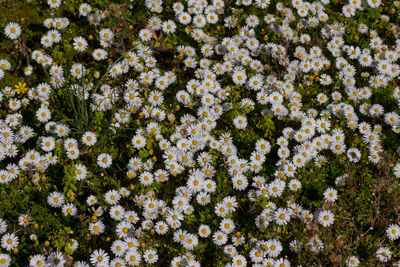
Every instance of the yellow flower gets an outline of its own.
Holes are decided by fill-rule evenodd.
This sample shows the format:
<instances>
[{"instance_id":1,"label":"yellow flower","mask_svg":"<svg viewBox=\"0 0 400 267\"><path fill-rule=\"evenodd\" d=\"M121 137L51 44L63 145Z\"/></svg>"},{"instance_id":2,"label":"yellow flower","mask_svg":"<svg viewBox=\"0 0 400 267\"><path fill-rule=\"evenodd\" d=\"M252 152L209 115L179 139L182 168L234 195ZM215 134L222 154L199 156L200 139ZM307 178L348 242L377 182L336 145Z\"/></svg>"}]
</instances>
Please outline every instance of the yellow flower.
<instances>
[{"instance_id":1,"label":"yellow flower","mask_svg":"<svg viewBox=\"0 0 400 267\"><path fill-rule=\"evenodd\" d=\"M28 89L26 86L26 84L24 81L23 83L19 82L19 83L15 85L15 90L17 94L21 94L20 93L24 94Z\"/></svg>"}]
</instances>

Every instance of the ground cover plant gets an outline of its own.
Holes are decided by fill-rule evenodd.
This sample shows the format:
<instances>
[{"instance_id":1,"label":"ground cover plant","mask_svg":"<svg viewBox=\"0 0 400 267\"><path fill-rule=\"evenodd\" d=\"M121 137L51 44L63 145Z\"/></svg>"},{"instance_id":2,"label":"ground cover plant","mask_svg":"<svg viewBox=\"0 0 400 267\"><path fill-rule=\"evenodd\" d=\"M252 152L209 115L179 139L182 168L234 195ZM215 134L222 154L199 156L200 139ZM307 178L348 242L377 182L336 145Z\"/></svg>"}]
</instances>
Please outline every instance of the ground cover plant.
<instances>
[{"instance_id":1,"label":"ground cover plant","mask_svg":"<svg viewBox=\"0 0 400 267\"><path fill-rule=\"evenodd\" d=\"M118 1L102 0L2 0L0 4L0 174L0 267L11 266L280 266L397 266L400 262L399 238L400 234L400 109L400 1L370 0L273 1L269 0L122 0Z\"/></svg>"}]
</instances>

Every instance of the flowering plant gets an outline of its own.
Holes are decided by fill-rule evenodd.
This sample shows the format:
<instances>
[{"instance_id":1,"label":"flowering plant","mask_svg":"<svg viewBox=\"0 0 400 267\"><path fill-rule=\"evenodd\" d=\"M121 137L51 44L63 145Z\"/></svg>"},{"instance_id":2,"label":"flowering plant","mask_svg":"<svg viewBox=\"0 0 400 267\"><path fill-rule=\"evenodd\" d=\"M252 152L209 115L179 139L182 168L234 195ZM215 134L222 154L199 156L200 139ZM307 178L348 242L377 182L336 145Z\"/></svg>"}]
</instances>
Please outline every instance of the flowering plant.
<instances>
[{"instance_id":1,"label":"flowering plant","mask_svg":"<svg viewBox=\"0 0 400 267\"><path fill-rule=\"evenodd\" d=\"M0 51L0 266L312 266L380 266L399 263L400 211L399 207L400 147L399 85L400 65L399 1L366 0L339 1L201 0L125 0L117 1L48 0L7 2L0 3L2 13Z\"/></svg>"}]
</instances>

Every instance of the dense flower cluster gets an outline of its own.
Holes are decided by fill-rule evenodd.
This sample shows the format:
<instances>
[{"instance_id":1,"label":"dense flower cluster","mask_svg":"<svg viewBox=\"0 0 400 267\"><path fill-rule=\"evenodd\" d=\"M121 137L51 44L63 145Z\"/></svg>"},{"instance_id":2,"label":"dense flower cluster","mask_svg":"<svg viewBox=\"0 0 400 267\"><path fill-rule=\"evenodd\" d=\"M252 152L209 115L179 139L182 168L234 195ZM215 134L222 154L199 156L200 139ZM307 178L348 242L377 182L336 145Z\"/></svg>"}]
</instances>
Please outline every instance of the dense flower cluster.
<instances>
[{"instance_id":1,"label":"dense flower cluster","mask_svg":"<svg viewBox=\"0 0 400 267\"><path fill-rule=\"evenodd\" d=\"M228 259L224 266L290 266L289 254L306 251L314 256L330 249L322 235L338 221L336 203L341 200L339 189L345 186L349 174L344 172L329 182L322 193L323 206L301 205L299 194L304 186L300 171L312 167L320 168L329 164L327 157L341 159L352 165L362 161L376 166L383 161L383 127L396 134L400 133L400 116L395 110L400 102L399 76L400 38L398 20L389 25L390 17L384 14L380 20L390 26L392 40L385 40L372 26L353 19L363 12L379 12L383 2L377 0L340 2L343 18L337 20L329 15L331 0L310 1L296 0L286 3L263 0L190 0L178 1L144 0L144 4L150 16L136 33L137 40L125 47L119 30L107 24L110 15L86 2L78 7L76 20L83 20L97 35L64 37L72 33L70 18L52 16L43 20L44 31L38 47L29 54L31 62L23 71L26 78L36 73L46 73L45 78L35 83L2 86L0 94L1 107L0 134L0 186L19 186L21 179L38 187L50 177L55 185L44 187L48 208L62 216L72 229L62 250L71 255L70 259L57 248L47 249L29 257L29 266L64 266L69 259L78 267L93 266L139 266L157 264L161 266L199 266L206 255L199 255L197 249L209 245L224 252ZM12 259L27 231L15 228L28 229L36 219L28 213L20 215L16 223L5 216L0 221L1 246L0 266L12 266ZM265 131L251 143L240 144L250 138L250 132L266 118L283 126L275 136L263 135L271 125L258 127ZM63 42L68 42L77 59L62 65L53 54ZM7 38L18 41L24 30L18 23L10 22L3 30ZM85 260L74 258L82 243L91 238L106 241L93 244ZM393 253L388 245L377 246L375 256L382 263L392 261ZM397 102L388 111L374 96L384 90ZM172 63L166 62L155 44L164 38L171 43L169 51ZM285 238L285 232L300 228L315 231L299 240ZM387 242L393 242L400 237L400 225L393 223L386 228ZM0 59L0 80L15 66L8 59ZM360 266L362 259L347 253L340 263L349 266ZM63 5L62 0L47 0L48 6L54 12ZM175 255L164 255L164 246L176 247ZM75 232L73 220L80 218L84 228ZM359 45L348 38L350 34L367 41ZM400 178L400 162L393 167L394 176ZM242 220L248 216L254 219L248 228ZM357 23L357 31L348 31L351 23ZM399 11L400 2L394 1L393 10ZM56 177L56 171L64 168L64 175ZM72 102L55 102L63 96ZM38 235L30 234L29 239L35 243ZM319 88L316 93L306 90L313 87ZM178 36L189 41L180 43Z\"/></svg>"}]
</instances>

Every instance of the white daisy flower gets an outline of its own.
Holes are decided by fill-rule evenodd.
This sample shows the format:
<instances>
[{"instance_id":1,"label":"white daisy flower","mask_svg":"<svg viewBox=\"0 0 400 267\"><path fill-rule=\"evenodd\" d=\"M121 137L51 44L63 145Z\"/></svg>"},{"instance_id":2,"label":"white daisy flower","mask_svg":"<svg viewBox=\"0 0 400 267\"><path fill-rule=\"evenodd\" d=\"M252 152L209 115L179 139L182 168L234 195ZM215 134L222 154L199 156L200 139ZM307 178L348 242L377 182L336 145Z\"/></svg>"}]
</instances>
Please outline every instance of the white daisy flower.
<instances>
[{"instance_id":1,"label":"white daisy flower","mask_svg":"<svg viewBox=\"0 0 400 267\"><path fill-rule=\"evenodd\" d=\"M142 29L141 31L140 29L139 35L140 39L144 42L150 41L152 38L152 32L150 30L146 29Z\"/></svg>"},{"instance_id":2,"label":"white daisy flower","mask_svg":"<svg viewBox=\"0 0 400 267\"><path fill-rule=\"evenodd\" d=\"M110 213L110 217L115 220L119 220L118 221L124 218L125 214L125 211L123 207L119 205L116 205L111 207L109 213Z\"/></svg>"},{"instance_id":3,"label":"white daisy flower","mask_svg":"<svg viewBox=\"0 0 400 267\"><path fill-rule=\"evenodd\" d=\"M119 238L126 238L131 235L134 229L134 228L133 224L130 221L124 220L118 223L116 228L116 232ZM126 214L125 215L126 217Z\"/></svg>"},{"instance_id":4,"label":"white daisy flower","mask_svg":"<svg viewBox=\"0 0 400 267\"><path fill-rule=\"evenodd\" d=\"M103 222L101 221L96 221L98 222L90 223L89 224L89 230L92 236L93 235L98 235L104 232L105 228L105 226Z\"/></svg>"},{"instance_id":5,"label":"white daisy flower","mask_svg":"<svg viewBox=\"0 0 400 267\"><path fill-rule=\"evenodd\" d=\"M392 256L392 252L386 247L381 247L376 251L376 255L379 261L382 262L386 262L390 260Z\"/></svg>"},{"instance_id":6,"label":"white daisy flower","mask_svg":"<svg viewBox=\"0 0 400 267\"><path fill-rule=\"evenodd\" d=\"M74 41L73 46L75 50L81 52L85 51L88 46L88 44L87 42L83 37L79 36L73 39Z\"/></svg>"},{"instance_id":7,"label":"white daisy flower","mask_svg":"<svg viewBox=\"0 0 400 267\"><path fill-rule=\"evenodd\" d=\"M98 201L99 200L95 197L97 196L91 195L87 198L86 203L90 206L91 206L95 205Z\"/></svg>"},{"instance_id":8,"label":"white daisy flower","mask_svg":"<svg viewBox=\"0 0 400 267\"><path fill-rule=\"evenodd\" d=\"M42 254L38 254L36 255L35 255L30 259L29 264L30 267L40 267L45 266L47 265L45 256L41 255Z\"/></svg>"},{"instance_id":9,"label":"white daisy flower","mask_svg":"<svg viewBox=\"0 0 400 267\"><path fill-rule=\"evenodd\" d=\"M59 31L57 30L51 30L47 33L47 37L48 35L52 40L53 43L57 43L60 42L62 37Z\"/></svg>"},{"instance_id":10,"label":"white daisy flower","mask_svg":"<svg viewBox=\"0 0 400 267\"><path fill-rule=\"evenodd\" d=\"M4 235L3 235L1 239L1 245L6 251L10 251L18 247L19 243L19 238L13 233L8 233Z\"/></svg>"},{"instance_id":11,"label":"white daisy flower","mask_svg":"<svg viewBox=\"0 0 400 267\"><path fill-rule=\"evenodd\" d=\"M156 263L158 259L158 255L156 251L157 250L151 249L149 249L145 251L143 255L143 258L146 263L152 264Z\"/></svg>"},{"instance_id":12,"label":"white daisy flower","mask_svg":"<svg viewBox=\"0 0 400 267\"><path fill-rule=\"evenodd\" d=\"M167 233L168 231L168 224L162 221L160 221L156 223L154 227L155 230L158 234L163 235Z\"/></svg>"},{"instance_id":13,"label":"white daisy flower","mask_svg":"<svg viewBox=\"0 0 400 267\"><path fill-rule=\"evenodd\" d=\"M80 5L79 8L79 12L81 16L87 16L91 13L92 9L90 5L86 3L84 3Z\"/></svg>"},{"instance_id":14,"label":"white daisy flower","mask_svg":"<svg viewBox=\"0 0 400 267\"><path fill-rule=\"evenodd\" d=\"M145 186L147 186L153 183L154 179L154 177L152 173L146 171L142 173L141 173L139 177L139 181Z\"/></svg>"},{"instance_id":15,"label":"white daisy flower","mask_svg":"<svg viewBox=\"0 0 400 267\"><path fill-rule=\"evenodd\" d=\"M64 204L65 200L65 198L63 194L59 192L53 191L55 192L50 193L47 198L47 201L50 206L55 207L55 208L60 207Z\"/></svg>"},{"instance_id":16,"label":"white daisy flower","mask_svg":"<svg viewBox=\"0 0 400 267\"><path fill-rule=\"evenodd\" d=\"M135 135L132 139L132 144L136 149L140 149L144 147L146 144L146 138L140 134Z\"/></svg>"},{"instance_id":17,"label":"white daisy flower","mask_svg":"<svg viewBox=\"0 0 400 267\"><path fill-rule=\"evenodd\" d=\"M237 255L232 258L233 266L238 267L247 266L247 262L245 257L241 255Z\"/></svg>"},{"instance_id":18,"label":"white daisy flower","mask_svg":"<svg viewBox=\"0 0 400 267\"><path fill-rule=\"evenodd\" d=\"M93 146L97 141L97 137L95 133L88 131L89 132L85 132L82 137L82 141L85 145L89 146Z\"/></svg>"},{"instance_id":19,"label":"white daisy flower","mask_svg":"<svg viewBox=\"0 0 400 267\"><path fill-rule=\"evenodd\" d=\"M165 33L169 34L167 33L174 33L176 28L176 24L171 20L168 20L162 23L162 29Z\"/></svg>"},{"instance_id":20,"label":"white daisy flower","mask_svg":"<svg viewBox=\"0 0 400 267\"><path fill-rule=\"evenodd\" d=\"M57 8L61 5L62 1L60 0L48 0L47 2L50 7L53 8Z\"/></svg>"},{"instance_id":21,"label":"white daisy flower","mask_svg":"<svg viewBox=\"0 0 400 267\"><path fill-rule=\"evenodd\" d=\"M103 49L98 48L100 49L95 49L92 54L93 58L97 61L99 61L107 59L108 55L108 53Z\"/></svg>"},{"instance_id":22,"label":"white daisy flower","mask_svg":"<svg viewBox=\"0 0 400 267\"><path fill-rule=\"evenodd\" d=\"M355 267L359 266L359 262L360 263L358 258L355 256L352 256L348 257L346 261L347 267Z\"/></svg>"},{"instance_id":23,"label":"white daisy flower","mask_svg":"<svg viewBox=\"0 0 400 267\"><path fill-rule=\"evenodd\" d=\"M325 201L330 202L335 202L337 199L337 190L332 188L328 188L323 194Z\"/></svg>"},{"instance_id":24,"label":"white daisy flower","mask_svg":"<svg viewBox=\"0 0 400 267\"><path fill-rule=\"evenodd\" d=\"M227 240L228 242L228 238L227 236L224 232L220 231L216 231L213 235L213 241L216 245L220 246L226 244Z\"/></svg>"},{"instance_id":25,"label":"white daisy flower","mask_svg":"<svg viewBox=\"0 0 400 267\"><path fill-rule=\"evenodd\" d=\"M247 126L247 118L241 115L237 116L236 116L233 121L234 125L237 129L245 129Z\"/></svg>"},{"instance_id":26,"label":"white daisy flower","mask_svg":"<svg viewBox=\"0 0 400 267\"><path fill-rule=\"evenodd\" d=\"M227 234L231 233L234 230L235 226L235 225L232 219L224 218L220 223L220 230L226 233Z\"/></svg>"},{"instance_id":27,"label":"white daisy flower","mask_svg":"<svg viewBox=\"0 0 400 267\"><path fill-rule=\"evenodd\" d=\"M101 153L97 158L97 164L102 168L107 168L111 166L112 164L112 159L111 155L110 155L106 153Z\"/></svg>"},{"instance_id":28,"label":"white daisy flower","mask_svg":"<svg viewBox=\"0 0 400 267\"><path fill-rule=\"evenodd\" d=\"M107 252L102 249L97 249L93 251L93 252L90 256L90 262L95 266L109 266L109 259L110 259Z\"/></svg>"},{"instance_id":29,"label":"white daisy flower","mask_svg":"<svg viewBox=\"0 0 400 267\"><path fill-rule=\"evenodd\" d=\"M76 264L77 262L77 266L75 267L90 267L90 265L84 261L77 261Z\"/></svg>"},{"instance_id":30,"label":"white daisy flower","mask_svg":"<svg viewBox=\"0 0 400 267\"><path fill-rule=\"evenodd\" d=\"M235 70L232 76L232 79L235 84L241 85L245 84L247 77L246 73L244 69L238 68L240 69Z\"/></svg>"},{"instance_id":31,"label":"white daisy flower","mask_svg":"<svg viewBox=\"0 0 400 267\"><path fill-rule=\"evenodd\" d=\"M5 183L7 183L11 181L12 180L10 175L9 174L6 170L0 170L0 184Z\"/></svg>"},{"instance_id":32,"label":"white daisy flower","mask_svg":"<svg viewBox=\"0 0 400 267\"><path fill-rule=\"evenodd\" d=\"M119 257L123 256L128 248L128 246L126 242L121 240L115 240L111 246L111 250L114 254L115 255Z\"/></svg>"},{"instance_id":33,"label":"white daisy flower","mask_svg":"<svg viewBox=\"0 0 400 267\"><path fill-rule=\"evenodd\" d=\"M19 37L21 33L21 29L19 25L17 23L11 22L12 23L8 23L4 29L5 33L5 35L9 38L13 40L18 38Z\"/></svg>"},{"instance_id":34,"label":"white daisy flower","mask_svg":"<svg viewBox=\"0 0 400 267\"><path fill-rule=\"evenodd\" d=\"M115 190L108 190L104 196L105 200L108 204L113 205L117 204L121 197L119 192Z\"/></svg>"},{"instance_id":35,"label":"white daisy flower","mask_svg":"<svg viewBox=\"0 0 400 267\"><path fill-rule=\"evenodd\" d=\"M79 157L80 153L79 149L76 147L74 147L68 150L67 151L66 153L68 158L72 160L77 159Z\"/></svg>"},{"instance_id":36,"label":"white daisy flower","mask_svg":"<svg viewBox=\"0 0 400 267\"><path fill-rule=\"evenodd\" d=\"M52 136L48 137L43 137L41 140L41 146L42 150L47 151L45 152L49 152L53 150L55 146L55 141L54 137L50 137Z\"/></svg>"},{"instance_id":37,"label":"white daisy flower","mask_svg":"<svg viewBox=\"0 0 400 267\"><path fill-rule=\"evenodd\" d=\"M319 212L318 217L318 221L322 226L327 227L331 225L334 221L334 214L329 210L323 210Z\"/></svg>"},{"instance_id":38,"label":"white daisy flower","mask_svg":"<svg viewBox=\"0 0 400 267\"><path fill-rule=\"evenodd\" d=\"M141 256L137 250L136 248L130 248L125 255L124 260L125 258L126 263L130 265L131 266L139 266L139 265L141 261Z\"/></svg>"},{"instance_id":39,"label":"white daisy flower","mask_svg":"<svg viewBox=\"0 0 400 267\"><path fill-rule=\"evenodd\" d=\"M75 251L78 247L79 246L78 241L74 239L70 239L66 247L70 249L71 251Z\"/></svg>"},{"instance_id":40,"label":"white daisy flower","mask_svg":"<svg viewBox=\"0 0 400 267\"><path fill-rule=\"evenodd\" d=\"M400 236L400 226L397 224L391 224L386 230L387 235L390 240L395 240L399 238Z\"/></svg>"},{"instance_id":41,"label":"white daisy flower","mask_svg":"<svg viewBox=\"0 0 400 267\"><path fill-rule=\"evenodd\" d=\"M7 254L5 254L1 253L0 256L0 267L9 267L11 264L11 257Z\"/></svg>"},{"instance_id":42,"label":"white daisy flower","mask_svg":"<svg viewBox=\"0 0 400 267\"><path fill-rule=\"evenodd\" d=\"M61 252L52 252L48 257L46 263L53 267L63 267L66 262L66 260Z\"/></svg>"},{"instance_id":43,"label":"white daisy flower","mask_svg":"<svg viewBox=\"0 0 400 267\"><path fill-rule=\"evenodd\" d=\"M153 16L148 22L151 28L156 31L156 30L160 30L162 26L162 22L161 19L155 16Z\"/></svg>"},{"instance_id":44,"label":"white daisy flower","mask_svg":"<svg viewBox=\"0 0 400 267\"><path fill-rule=\"evenodd\" d=\"M189 13L185 12L181 12L178 16L178 20L181 24L186 25L190 23L191 21L191 15Z\"/></svg>"},{"instance_id":45,"label":"white daisy flower","mask_svg":"<svg viewBox=\"0 0 400 267\"><path fill-rule=\"evenodd\" d=\"M110 41L114 36L113 32L108 28L102 28L104 29L100 30L99 35L101 40L105 40Z\"/></svg>"},{"instance_id":46,"label":"white daisy flower","mask_svg":"<svg viewBox=\"0 0 400 267\"><path fill-rule=\"evenodd\" d=\"M356 148L352 148L348 149L346 154L350 162L355 163L359 162L361 158L361 154L359 150Z\"/></svg>"},{"instance_id":47,"label":"white daisy flower","mask_svg":"<svg viewBox=\"0 0 400 267\"><path fill-rule=\"evenodd\" d=\"M7 224L4 220L0 218L0 234L2 234L6 232L7 230Z\"/></svg>"},{"instance_id":48,"label":"white daisy flower","mask_svg":"<svg viewBox=\"0 0 400 267\"><path fill-rule=\"evenodd\" d=\"M81 64L80 63L76 63L72 65L70 71L71 75L76 78L79 79L83 77L85 75L86 71L85 67Z\"/></svg>"},{"instance_id":49,"label":"white daisy flower","mask_svg":"<svg viewBox=\"0 0 400 267\"><path fill-rule=\"evenodd\" d=\"M274 212L273 217L278 225L285 225L290 221L292 214L288 209L279 208Z\"/></svg>"},{"instance_id":50,"label":"white daisy flower","mask_svg":"<svg viewBox=\"0 0 400 267\"><path fill-rule=\"evenodd\" d=\"M395 174L396 178L400 178L400 163L397 163L393 168L394 176Z\"/></svg>"},{"instance_id":51,"label":"white daisy flower","mask_svg":"<svg viewBox=\"0 0 400 267\"><path fill-rule=\"evenodd\" d=\"M76 168L75 175L76 173L75 178L76 180L80 181L86 178L87 174L87 170L86 166L85 166L82 164L78 164L74 167Z\"/></svg>"},{"instance_id":52,"label":"white daisy flower","mask_svg":"<svg viewBox=\"0 0 400 267\"><path fill-rule=\"evenodd\" d=\"M41 41L40 42L43 47L48 48L52 46L53 44L54 43L52 38L50 37L52 36L50 36L46 34L47 35L43 35L41 38Z\"/></svg>"},{"instance_id":53,"label":"white daisy flower","mask_svg":"<svg viewBox=\"0 0 400 267\"><path fill-rule=\"evenodd\" d=\"M64 149L68 151L68 150L76 148L78 148L78 141L77 143L76 139L72 138L69 138L64 141Z\"/></svg>"},{"instance_id":54,"label":"white daisy flower","mask_svg":"<svg viewBox=\"0 0 400 267\"><path fill-rule=\"evenodd\" d=\"M117 267L121 267L126 265L125 260L121 258L117 257L113 259L110 262L110 266Z\"/></svg>"},{"instance_id":55,"label":"white daisy flower","mask_svg":"<svg viewBox=\"0 0 400 267\"><path fill-rule=\"evenodd\" d=\"M267 253L269 257L276 257L280 254L282 250L282 246L280 241L276 239L270 239L269 241L268 239L266 246L267 244L267 249L266 253Z\"/></svg>"},{"instance_id":56,"label":"white daisy flower","mask_svg":"<svg viewBox=\"0 0 400 267\"><path fill-rule=\"evenodd\" d=\"M241 174L238 174L232 177L232 181L233 187L237 190L245 190L247 188L248 184L248 180L245 176Z\"/></svg>"},{"instance_id":57,"label":"white daisy flower","mask_svg":"<svg viewBox=\"0 0 400 267\"><path fill-rule=\"evenodd\" d=\"M376 8L380 6L381 4L381 0L367 0L367 4L372 8Z\"/></svg>"},{"instance_id":58,"label":"white daisy flower","mask_svg":"<svg viewBox=\"0 0 400 267\"><path fill-rule=\"evenodd\" d=\"M71 203L67 203L62 206L62 211L64 216L73 216L77 214L77 209L75 205Z\"/></svg>"},{"instance_id":59,"label":"white daisy flower","mask_svg":"<svg viewBox=\"0 0 400 267\"><path fill-rule=\"evenodd\" d=\"M51 113L48 107L42 107L38 109L36 113L36 118L41 122L45 122L49 121L51 117Z\"/></svg>"}]
</instances>

